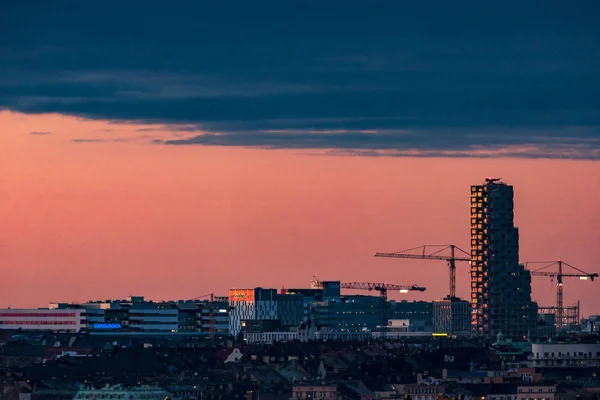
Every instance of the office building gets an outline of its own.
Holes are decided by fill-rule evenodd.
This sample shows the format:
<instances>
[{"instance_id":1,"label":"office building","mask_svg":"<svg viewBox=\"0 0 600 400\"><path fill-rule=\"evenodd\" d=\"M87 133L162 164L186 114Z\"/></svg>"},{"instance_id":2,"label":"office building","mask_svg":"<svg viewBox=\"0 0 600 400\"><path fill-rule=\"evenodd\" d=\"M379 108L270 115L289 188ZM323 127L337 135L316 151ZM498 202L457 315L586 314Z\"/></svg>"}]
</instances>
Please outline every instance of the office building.
<instances>
[{"instance_id":1,"label":"office building","mask_svg":"<svg viewBox=\"0 0 600 400\"><path fill-rule=\"evenodd\" d=\"M446 299L438 300L433 302L433 328L435 333L446 333L449 335L463 335L471 333L471 305L467 301L455 298L444 298Z\"/></svg>"},{"instance_id":2,"label":"office building","mask_svg":"<svg viewBox=\"0 0 600 400\"><path fill-rule=\"evenodd\" d=\"M87 327L86 314L86 310L82 309L0 309L0 330L26 330L43 331L68 332L79 332Z\"/></svg>"},{"instance_id":3,"label":"office building","mask_svg":"<svg viewBox=\"0 0 600 400\"><path fill-rule=\"evenodd\" d=\"M371 331L383 325L384 305L382 297L374 296L342 296L339 301L326 301L318 303L314 303L312 309L312 316L313 326L318 329L323 329L335 332L350 332Z\"/></svg>"},{"instance_id":4,"label":"office building","mask_svg":"<svg viewBox=\"0 0 600 400\"><path fill-rule=\"evenodd\" d=\"M229 334L229 314L230 310L228 302L224 301L204 301L197 304L198 310L196 331L207 333L210 335L224 336Z\"/></svg>"},{"instance_id":5,"label":"office building","mask_svg":"<svg viewBox=\"0 0 600 400\"><path fill-rule=\"evenodd\" d=\"M341 286L340 281L319 281L315 278L311 283L311 288L309 289L304 288L300 289L282 289L281 292L282 295L290 294L301 295L303 296L303 314L301 324L306 327L309 327L313 325L313 321L311 319L311 308L313 303L327 301L340 301L341 291Z\"/></svg>"},{"instance_id":6,"label":"office building","mask_svg":"<svg viewBox=\"0 0 600 400\"><path fill-rule=\"evenodd\" d=\"M212 301L185 300L160 302L147 301L141 295L119 300L101 300L78 304L58 303L51 303L47 309L25 310L0 310L0 329L43 330L77 332L81 331L115 333L120 332L130 334L137 332L142 334L199 333L207 337L213 336L225 336L229 334L229 307L226 300Z\"/></svg>"},{"instance_id":7,"label":"office building","mask_svg":"<svg viewBox=\"0 0 600 400\"><path fill-rule=\"evenodd\" d=\"M274 320L278 319L278 304L277 306L278 295L276 289L270 289L257 288L253 289L230 289L229 294L229 305L231 308L229 315L229 328L230 334L235 336L239 334L244 320Z\"/></svg>"},{"instance_id":8,"label":"office building","mask_svg":"<svg viewBox=\"0 0 600 400\"><path fill-rule=\"evenodd\" d=\"M302 312L301 325L305 326L309 326L312 324L311 319L311 303L323 301L323 291L321 288L301 289L287 289L283 288L285 289L281 289L281 295L301 295L303 300L303 308Z\"/></svg>"},{"instance_id":9,"label":"office building","mask_svg":"<svg viewBox=\"0 0 600 400\"><path fill-rule=\"evenodd\" d=\"M143 296L130 296L123 300L92 301L76 305L66 305L66 307L79 307L89 311L90 315L94 315L94 322L88 324L88 330L102 330L113 329L133 331L165 333L179 331L179 310L175 302L162 302L158 303L150 301L146 301ZM64 308L66 304L54 303L50 307Z\"/></svg>"},{"instance_id":10,"label":"office building","mask_svg":"<svg viewBox=\"0 0 600 400\"><path fill-rule=\"evenodd\" d=\"M433 317L433 303L425 301L414 301L410 302L403 300L398 302L394 301L390 301L389 311L388 315L390 319L406 319L412 321L417 320L432 321Z\"/></svg>"},{"instance_id":11,"label":"office building","mask_svg":"<svg viewBox=\"0 0 600 400\"><path fill-rule=\"evenodd\" d=\"M514 197L513 188L496 178L487 178L484 184L471 186L471 301L472 305L471 324L476 334L488 337L494 337L501 332L509 338L520 339L528 337L535 331L537 307L531 300L531 277L529 271L519 264L519 231L514 225Z\"/></svg>"},{"instance_id":12,"label":"office building","mask_svg":"<svg viewBox=\"0 0 600 400\"><path fill-rule=\"evenodd\" d=\"M322 301L339 301L341 294L341 285L340 281L321 281L320 285L322 289ZM315 282L313 286L317 283Z\"/></svg>"},{"instance_id":13,"label":"office building","mask_svg":"<svg viewBox=\"0 0 600 400\"><path fill-rule=\"evenodd\" d=\"M282 327L299 327L303 321L304 313L304 296L297 294L279 294L277 297L277 312L278 318Z\"/></svg>"},{"instance_id":14,"label":"office building","mask_svg":"<svg viewBox=\"0 0 600 400\"><path fill-rule=\"evenodd\" d=\"M135 331L158 332L177 332L179 327L179 310L173 304L149 303L137 304L129 308L128 319L128 328Z\"/></svg>"}]
</instances>

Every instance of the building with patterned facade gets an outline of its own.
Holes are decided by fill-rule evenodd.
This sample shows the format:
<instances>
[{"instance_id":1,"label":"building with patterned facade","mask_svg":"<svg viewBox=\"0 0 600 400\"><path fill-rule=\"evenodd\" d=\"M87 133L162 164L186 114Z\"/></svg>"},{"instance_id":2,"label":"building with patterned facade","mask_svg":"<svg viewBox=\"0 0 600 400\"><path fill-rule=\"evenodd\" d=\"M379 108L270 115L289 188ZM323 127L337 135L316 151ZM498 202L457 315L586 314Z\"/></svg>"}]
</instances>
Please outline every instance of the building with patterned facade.
<instances>
[{"instance_id":1,"label":"building with patterned facade","mask_svg":"<svg viewBox=\"0 0 600 400\"><path fill-rule=\"evenodd\" d=\"M471 306L469 302L458 298L444 298L446 299L438 300L433 302L433 329L434 333L446 333L449 335L460 335L471 334L472 330L471 325Z\"/></svg>"},{"instance_id":2,"label":"building with patterned facade","mask_svg":"<svg viewBox=\"0 0 600 400\"><path fill-rule=\"evenodd\" d=\"M229 321L229 330L231 335L238 335L242 327L242 321L247 320L274 320L278 319L278 294L276 289L270 289L256 288L254 289L230 289L229 294L229 304L230 308Z\"/></svg>"},{"instance_id":3,"label":"building with patterned facade","mask_svg":"<svg viewBox=\"0 0 600 400\"><path fill-rule=\"evenodd\" d=\"M489 337L494 337L501 332L508 337L515 339L522 339L534 334L537 314L537 305L531 301L531 277L529 271L519 264L519 231L514 225L514 196L513 187L502 182L497 178L487 178L484 184L471 186L471 325L476 334Z\"/></svg>"}]
</instances>

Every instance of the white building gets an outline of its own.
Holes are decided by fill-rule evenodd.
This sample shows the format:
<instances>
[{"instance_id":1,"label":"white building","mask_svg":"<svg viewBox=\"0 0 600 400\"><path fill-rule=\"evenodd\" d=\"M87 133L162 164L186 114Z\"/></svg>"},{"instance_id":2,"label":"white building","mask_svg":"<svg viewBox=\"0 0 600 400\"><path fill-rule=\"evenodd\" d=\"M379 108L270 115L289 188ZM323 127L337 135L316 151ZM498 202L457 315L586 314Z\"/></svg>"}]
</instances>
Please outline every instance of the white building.
<instances>
[{"instance_id":1,"label":"white building","mask_svg":"<svg viewBox=\"0 0 600 400\"><path fill-rule=\"evenodd\" d=\"M248 343L272 343L273 341L284 342L288 342L298 340L304 342L311 340L319 341L336 340L343 340L347 341L364 340L377 337L378 332L328 332L311 329L311 330L278 331L276 332L248 332L244 333L244 340Z\"/></svg>"},{"instance_id":2,"label":"white building","mask_svg":"<svg viewBox=\"0 0 600 400\"><path fill-rule=\"evenodd\" d=\"M571 367L600 367L600 344L564 343L543 343L535 344L532 345L532 353L529 357L529 367L548 367L552 368Z\"/></svg>"},{"instance_id":3,"label":"white building","mask_svg":"<svg viewBox=\"0 0 600 400\"><path fill-rule=\"evenodd\" d=\"M557 393L557 385L536 385L534 386L519 386L517 389L517 400L528 400L532 399L543 400L555 400Z\"/></svg>"},{"instance_id":4,"label":"white building","mask_svg":"<svg viewBox=\"0 0 600 400\"><path fill-rule=\"evenodd\" d=\"M86 310L82 309L0 309L0 330L15 330L19 329L26 330L30 330L78 332L87 326L86 315Z\"/></svg>"},{"instance_id":5,"label":"white building","mask_svg":"<svg viewBox=\"0 0 600 400\"><path fill-rule=\"evenodd\" d=\"M125 400L164 400L167 398L172 398L172 394L165 389L159 387L147 386L143 386L127 388L119 384L120 385L109 386L99 389L85 388L80 389L73 397L74 400L89 400L102 399Z\"/></svg>"}]
</instances>

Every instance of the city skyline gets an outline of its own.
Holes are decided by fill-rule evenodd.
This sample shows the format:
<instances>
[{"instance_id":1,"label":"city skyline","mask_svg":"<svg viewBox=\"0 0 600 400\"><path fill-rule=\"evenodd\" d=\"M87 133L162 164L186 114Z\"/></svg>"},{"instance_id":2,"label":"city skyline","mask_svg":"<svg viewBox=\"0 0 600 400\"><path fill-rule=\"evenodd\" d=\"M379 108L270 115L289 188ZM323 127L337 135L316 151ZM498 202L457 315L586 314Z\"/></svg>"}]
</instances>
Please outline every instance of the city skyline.
<instances>
[{"instance_id":1,"label":"city skyline","mask_svg":"<svg viewBox=\"0 0 600 400\"><path fill-rule=\"evenodd\" d=\"M137 128L60 116L31 116L2 112L0 119L13 127L11 135L2 135L2 149L12 149L3 159L12 167L4 177L12 191L5 199L14 212L5 215L2 242L5 265L10 265L1 284L1 306L44 306L50 301L82 301L139 294L156 299L191 298L211 292L224 296L231 287L308 287L312 275L345 281L380 281L427 286L427 291L420 294L391 295L391 299L432 300L445 296L447 289L447 269L444 263L373 258L375 251L395 251L418 245L452 243L469 250L469 185L482 181L489 175L499 175L515 188L515 224L520 227L521 261L561 259L592 273L598 256L598 216L593 189L589 184L600 179L597 162L568 160L450 159L346 157L322 156L297 151L224 148L178 148L120 143L64 143L70 135L90 136L110 126L125 134ZM597 283L573 281L565 283L565 305L581 300L582 314L595 313L592 299L600 294ZM555 305L555 287L549 278L533 278L533 300L544 306ZM469 266L457 265L457 294L462 298L469 299ZM62 132L50 135L30 135L45 127ZM203 168L219 168L218 174L202 174ZM160 163L169 163L172 172L161 171ZM236 159L241 160L235 167L228 161ZM25 155L32 162L18 162ZM129 225L115 230L125 220ZM185 172L191 175L173 180Z\"/></svg>"},{"instance_id":2,"label":"city skyline","mask_svg":"<svg viewBox=\"0 0 600 400\"><path fill-rule=\"evenodd\" d=\"M530 4L473 4L461 7L439 1L435 6L392 2L370 6L354 1L296 5L278 2L208 6L192 2L177 8L150 0L120 5L117 9L80 2L61 4L11 2L0 15L0 261L0 307L40 307L51 301L75 302L140 294L155 299L193 298L211 292L224 296L230 288L308 287L314 273L324 280L383 282L427 287L426 293L391 294L390 299L435 300L447 295L448 273L445 263L374 258L375 252L392 252L427 244L453 244L470 251L470 186L495 175L515 188L515 224L520 230L520 261L561 260L589 272L599 272L600 214L598 208L600 173L600 106L598 2ZM598 313L599 282L569 280L564 287L564 305L581 300L582 315ZM555 283L545 276L532 278L532 298L542 307L556 304ZM457 265L457 297L471 299L469 265Z\"/></svg>"}]
</instances>

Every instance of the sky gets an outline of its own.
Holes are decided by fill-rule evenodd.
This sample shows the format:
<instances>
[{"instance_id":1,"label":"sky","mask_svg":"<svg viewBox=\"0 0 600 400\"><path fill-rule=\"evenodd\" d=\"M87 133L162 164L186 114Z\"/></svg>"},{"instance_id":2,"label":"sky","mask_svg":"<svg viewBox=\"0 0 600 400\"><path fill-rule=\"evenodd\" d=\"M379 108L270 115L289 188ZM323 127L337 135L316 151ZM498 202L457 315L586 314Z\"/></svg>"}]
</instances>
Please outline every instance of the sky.
<instances>
[{"instance_id":1,"label":"sky","mask_svg":"<svg viewBox=\"0 0 600 400\"><path fill-rule=\"evenodd\" d=\"M322 279L418 284L427 287L427 292L393 296L397 299L432 300L447 293L447 270L443 263L373 258L376 251L396 251L425 244L453 244L469 249L469 186L492 174L515 186L515 223L520 229L521 261L561 259L589 272L596 272L600 251L600 162L600 28L597 23L598 2L506 2L499 5L383 2L274 2L204 5L192 1L176 8L152 1L124 4L32 1L8 4L0 16L0 259L0 306L42 306L51 301L81 301L142 294L154 299L188 299L212 292L224 296L230 287L306 287L314 273ZM583 314L600 313L600 286L597 282L565 282L565 304L581 300ZM554 305L556 288L548 278L534 278L534 299L542 305ZM468 265L458 266L458 295L469 298Z\"/></svg>"}]
</instances>

